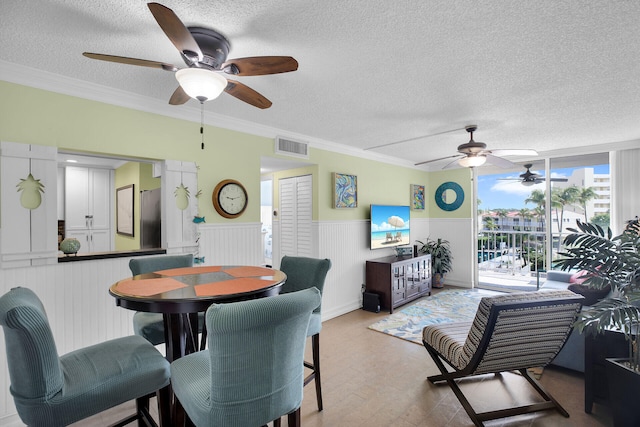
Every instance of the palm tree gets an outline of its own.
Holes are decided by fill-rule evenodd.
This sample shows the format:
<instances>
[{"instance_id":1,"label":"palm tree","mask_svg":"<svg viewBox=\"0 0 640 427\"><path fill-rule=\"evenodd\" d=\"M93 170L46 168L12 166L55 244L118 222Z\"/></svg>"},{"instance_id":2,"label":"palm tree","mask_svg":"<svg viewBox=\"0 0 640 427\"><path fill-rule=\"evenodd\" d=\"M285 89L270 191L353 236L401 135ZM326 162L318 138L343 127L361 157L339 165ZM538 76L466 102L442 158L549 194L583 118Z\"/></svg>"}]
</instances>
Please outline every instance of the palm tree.
<instances>
[{"instance_id":1,"label":"palm tree","mask_svg":"<svg viewBox=\"0 0 640 427\"><path fill-rule=\"evenodd\" d=\"M534 213L538 218L538 222L542 224L544 230L544 222L546 211L545 212L546 200L546 196L544 191L536 189L531 192L528 198L524 200L525 204L528 203L532 203L537 206L533 209Z\"/></svg>"},{"instance_id":2,"label":"palm tree","mask_svg":"<svg viewBox=\"0 0 640 427\"><path fill-rule=\"evenodd\" d=\"M558 220L558 250L562 242L562 238L563 220L565 207L576 203L578 194L580 193L580 189L577 186L573 185L565 188L552 188L551 199L551 203L556 212L556 217ZM558 216L558 209L560 210L560 214Z\"/></svg>"},{"instance_id":3,"label":"palm tree","mask_svg":"<svg viewBox=\"0 0 640 427\"><path fill-rule=\"evenodd\" d=\"M509 212L507 209L502 208L500 209L495 209L495 213L500 219L501 225L500 227L501 231L505 231L504 224L504 218L506 218L507 217Z\"/></svg>"},{"instance_id":4,"label":"palm tree","mask_svg":"<svg viewBox=\"0 0 640 427\"><path fill-rule=\"evenodd\" d=\"M532 215L531 212L528 208L523 208L518 211L518 212L521 218L522 218L523 226L523 231L524 229L524 224L526 220L526 219L530 219Z\"/></svg>"},{"instance_id":5,"label":"palm tree","mask_svg":"<svg viewBox=\"0 0 640 427\"><path fill-rule=\"evenodd\" d=\"M533 210L534 215L538 218L539 223L543 224L542 225L542 230L540 231L544 230L544 226L545 220L546 211L544 207L542 206L536 206Z\"/></svg>"},{"instance_id":6,"label":"palm tree","mask_svg":"<svg viewBox=\"0 0 640 427\"><path fill-rule=\"evenodd\" d=\"M491 231L497 229L497 226L493 217L491 216L485 216L483 219L484 224L484 228Z\"/></svg>"},{"instance_id":7,"label":"palm tree","mask_svg":"<svg viewBox=\"0 0 640 427\"><path fill-rule=\"evenodd\" d=\"M580 205L583 210L584 214L585 222L589 221L588 220L587 215L587 206L586 206L589 201L593 199L597 199L598 197L597 193L594 191L593 187L589 187L585 188L580 188L579 192L577 195L576 200Z\"/></svg>"},{"instance_id":8,"label":"palm tree","mask_svg":"<svg viewBox=\"0 0 640 427\"><path fill-rule=\"evenodd\" d=\"M529 197L524 200L525 204L528 203L532 203L539 207L543 207L543 209L546 205L546 199L545 192L541 190L537 189L531 192Z\"/></svg>"}]
</instances>

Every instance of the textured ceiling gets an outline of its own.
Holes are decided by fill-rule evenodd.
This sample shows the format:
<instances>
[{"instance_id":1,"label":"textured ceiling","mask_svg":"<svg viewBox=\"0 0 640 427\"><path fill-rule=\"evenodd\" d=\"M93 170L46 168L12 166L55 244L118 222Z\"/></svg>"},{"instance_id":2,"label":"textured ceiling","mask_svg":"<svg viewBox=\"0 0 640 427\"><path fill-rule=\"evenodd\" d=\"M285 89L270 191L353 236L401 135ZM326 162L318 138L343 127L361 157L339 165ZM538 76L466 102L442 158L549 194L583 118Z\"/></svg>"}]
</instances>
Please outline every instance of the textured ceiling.
<instances>
[{"instance_id":1,"label":"textured ceiling","mask_svg":"<svg viewBox=\"0 0 640 427\"><path fill-rule=\"evenodd\" d=\"M185 24L214 28L231 40L230 58L267 55L291 55L299 61L299 70L288 74L236 78L273 101L271 109L259 110L225 94L206 104L206 111L276 129L280 132L363 149L406 140L410 141L368 151L416 162L455 154L457 146L469 140L463 126L477 123L476 140L486 142L489 148L534 148L541 152L640 139L640 0L538 0L534 1L334 0L312 1L292 0L163 0ZM157 24L144 1L1 0L0 7L0 61L26 66L167 102L177 85L173 74L155 69L90 60L81 55L85 51L148 59L184 66L179 54ZM190 102L181 108L197 107L197 101ZM443 166L442 162L427 166L433 170Z\"/></svg>"}]
</instances>

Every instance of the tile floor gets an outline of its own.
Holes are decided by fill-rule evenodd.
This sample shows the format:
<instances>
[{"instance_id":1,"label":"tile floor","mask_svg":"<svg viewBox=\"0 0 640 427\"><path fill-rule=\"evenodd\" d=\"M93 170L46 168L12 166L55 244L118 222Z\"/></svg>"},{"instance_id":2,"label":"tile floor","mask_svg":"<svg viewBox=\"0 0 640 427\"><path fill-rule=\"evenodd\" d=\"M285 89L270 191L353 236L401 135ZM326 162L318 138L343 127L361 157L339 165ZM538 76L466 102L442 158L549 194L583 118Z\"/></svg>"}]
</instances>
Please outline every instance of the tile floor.
<instances>
[{"instance_id":1,"label":"tile floor","mask_svg":"<svg viewBox=\"0 0 640 427\"><path fill-rule=\"evenodd\" d=\"M387 313L372 313L360 310L324 322L321 337L322 382L325 411L317 412L315 391L312 383L306 387L302 410L302 423L304 427L376 427L380 426L409 427L464 427L474 426L447 385L432 385L425 378L439 372L422 346L367 329L368 325L384 317ZM540 382L570 412L570 418L565 418L558 413L549 411L487 422L486 426L572 426L581 427L612 426L611 415L607 407L595 404L593 414L584 413L584 375L560 368L546 367ZM526 404L537 397L523 378L511 374L506 374L501 377L487 376L479 380L468 381L463 390L477 410L499 409L503 402ZM124 405L73 425L78 426L103 426L121 417L132 408L132 403ZM286 426L286 417L282 424Z\"/></svg>"}]
</instances>

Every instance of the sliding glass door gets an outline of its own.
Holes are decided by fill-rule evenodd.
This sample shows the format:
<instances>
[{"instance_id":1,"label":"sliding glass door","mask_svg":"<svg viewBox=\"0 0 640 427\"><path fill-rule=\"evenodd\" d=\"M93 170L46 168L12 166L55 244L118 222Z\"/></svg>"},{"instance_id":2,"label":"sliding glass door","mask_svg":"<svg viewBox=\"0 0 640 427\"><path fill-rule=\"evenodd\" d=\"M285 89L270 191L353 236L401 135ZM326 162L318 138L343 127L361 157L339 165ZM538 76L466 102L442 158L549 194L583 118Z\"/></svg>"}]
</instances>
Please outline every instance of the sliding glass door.
<instances>
[{"instance_id":1,"label":"sliding glass door","mask_svg":"<svg viewBox=\"0 0 640 427\"><path fill-rule=\"evenodd\" d=\"M523 290L535 290L556 257L562 249L562 240L570 228L575 228L576 220L595 222L605 227L609 225L611 205L609 158L607 153L549 159L536 162L518 164L517 168L505 171L478 171L477 187L478 195L477 223L478 237L477 267L478 271L478 286L484 288Z\"/></svg>"}]
</instances>

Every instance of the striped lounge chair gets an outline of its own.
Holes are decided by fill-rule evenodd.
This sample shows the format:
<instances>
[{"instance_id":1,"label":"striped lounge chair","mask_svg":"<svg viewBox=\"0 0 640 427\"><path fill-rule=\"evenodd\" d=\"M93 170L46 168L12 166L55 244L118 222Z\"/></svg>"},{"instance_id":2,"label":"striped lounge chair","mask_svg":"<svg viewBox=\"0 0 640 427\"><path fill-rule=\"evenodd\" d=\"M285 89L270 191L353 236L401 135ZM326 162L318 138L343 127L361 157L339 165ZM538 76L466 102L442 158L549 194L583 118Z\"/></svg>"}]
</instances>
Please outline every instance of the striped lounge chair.
<instances>
[{"instance_id":1,"label":"striped lounge chair","mask_svg":"<svg viewBox=\"0 0 640 427\"><path fill-rule=\"evenodd\" d=\"M426 326L423 330L423 344L442 374L428 377L431 383L446 381L476 426L483 426L484 421L544 410L555 409L566 417L570 416L565 409L541 387L539 383L528 373L527 368L543 367L550 363L562 348L570 333L574 322L582 304L582 296L566 290L513 293L482 298L473 321ZM456 380L472 376L517 370L531 384L545 401L512 408L476 413L459 387ZM443 362L447 363L453 370L447 369Z\"/></svg>"}]
</instances>

